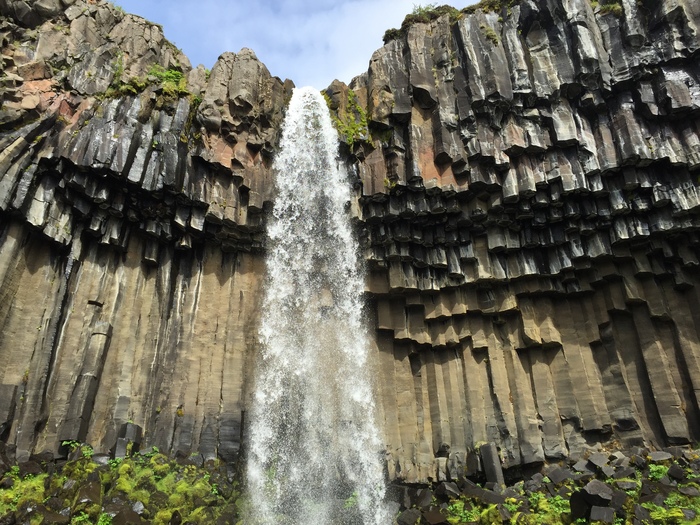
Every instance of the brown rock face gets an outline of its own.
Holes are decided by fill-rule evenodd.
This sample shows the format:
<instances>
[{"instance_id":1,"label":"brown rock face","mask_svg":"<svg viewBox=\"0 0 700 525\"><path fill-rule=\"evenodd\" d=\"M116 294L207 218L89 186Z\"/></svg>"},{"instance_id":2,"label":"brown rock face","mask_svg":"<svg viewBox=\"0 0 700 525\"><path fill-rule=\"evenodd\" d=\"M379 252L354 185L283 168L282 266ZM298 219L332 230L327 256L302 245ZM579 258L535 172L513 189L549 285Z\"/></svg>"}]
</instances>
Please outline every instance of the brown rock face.
<instances>
[{"instance_id":1,"label":"brown rock face","mask_svg":"<svg viewBox=\"0 0 700 525\"><path fill-rule=\"evenodd\" d=\"M165 450L200 451L206 456L234 460L241 441L246 372L257 345L258 301L263 272L264 205L271 193L270 160L281 122L284 101L293 85L272 77L251 51L224 54L208 78L202 67L192 71L186 58L163 39L161 28L106 4L79 0L54 14L16 2L2 3L3 103L0 112L0 244L0 359L0 433L24 455L36 450L57 450L62 440L88 441L104 451L113 446L122 425L129 420L146 428L146 441Z\"/></svg>"},{"instance_id":2,"label":"brown rock face","mask_svg":"<svg viewBox=\"0 0 700 525\"><path fill-rule=\"evenodd\" d=\"M622 16L594 11L588 0L526 0L501 12L475 12L415 25L372 55L368 71L346 86L336 81L327 92L358 179L355 208L367 247L369 304L375 326L377 380L390 477L411 482L444 480L481 467L477 455L487 442L505 467L576 456L597 445L682 444L700 439L700 301L697 270L700 148L699 9L692 0L622 1ZM143 445L234 460L241 445L250 373L258 342L259 300L264 280L265 217L272 194L271 161L292 83L272 76L251 50L223 54L209 75L165 42L159 27L99 2L0 0L2 57L0 137L0 438L17 445L20 455L59 448L61 440L88 441L101 451L113 447L124 422L144 427Z\"/></svg>"},{"instance_id":3,"label":"brown rock face","mask_svg":"<svg viewBox=\"0 0 700 525\"><path fill-rule=\"evenodd\" d=\"M587 447L613 442L628 446L643 442L659 446L697 440L700 363L697 329L697 170L699 166L697 8L693 2L623 2L623 17L595 12L587 0L524 1L503 12L476 11L453 22L446 16L412 27L373 55L368 73L350 83L358 99L367 98L372 142L351 148L361 181L360 212L368 237L369 287L376 313L379 378L391 475L410 482L441 476L435 457L449 444L448 472L469 470L467 458L480 443L496 443L505 467L581 455Z\"/></svg>"}]
</instances>

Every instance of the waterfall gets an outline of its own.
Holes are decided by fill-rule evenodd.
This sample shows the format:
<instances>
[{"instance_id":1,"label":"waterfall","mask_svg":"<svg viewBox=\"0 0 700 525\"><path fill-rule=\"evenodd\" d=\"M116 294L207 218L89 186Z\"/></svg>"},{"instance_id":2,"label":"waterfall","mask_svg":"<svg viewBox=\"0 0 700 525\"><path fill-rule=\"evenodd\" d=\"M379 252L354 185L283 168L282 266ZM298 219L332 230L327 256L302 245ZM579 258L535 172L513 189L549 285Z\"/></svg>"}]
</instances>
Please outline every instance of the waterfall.
<instances>
[{"instance_id":1,"label":"waterfall","mask_svg":"<svg viewBox=\"0 0 700 525\"><path fill-rule=\"evenodd\" d=\"M392 520L383 503L385 490L382 445L378 432L368 359L369 340L363 316L363 274L347 208L352 195L347 172L338 164L338 138L322 95L312 88L295 89L287 112L279 151L275 159L276 195L271 222L268 227L269 247L261 326L262 351L258 360L249 433L247 476L251 514L246 523L279 524L363 524L384 525Z\"/></svg>"}]
</instances>

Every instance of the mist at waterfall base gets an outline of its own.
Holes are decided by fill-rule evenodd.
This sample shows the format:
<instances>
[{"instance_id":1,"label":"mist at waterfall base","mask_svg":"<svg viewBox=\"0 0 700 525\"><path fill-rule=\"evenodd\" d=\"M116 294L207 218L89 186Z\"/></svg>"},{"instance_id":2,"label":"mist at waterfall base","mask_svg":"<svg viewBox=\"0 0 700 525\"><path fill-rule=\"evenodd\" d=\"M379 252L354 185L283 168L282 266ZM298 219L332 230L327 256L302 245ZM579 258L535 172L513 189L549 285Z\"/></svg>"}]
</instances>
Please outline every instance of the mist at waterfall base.
<instances>
[{"instance_id":1,"label":"mist at waterfall base","mask_svg":"<svg viewBox=\"0 0 700 525\"><path fill-rule=\"evenodd\" d=\"M275 158L276 196L269 231L268 273L261 326L262 351L257 366L249 435L247 477L250 511L246 523L277 524L363 524L384 525L393 521L383 502L385 490L382 444L378 433L368 359L369 342L363 317L363 274L347 208L352 193L346 170L338 164L338 138L322 95L312 88L295 88L285 120L279 152Z\"/></svg>"}]
</instances>

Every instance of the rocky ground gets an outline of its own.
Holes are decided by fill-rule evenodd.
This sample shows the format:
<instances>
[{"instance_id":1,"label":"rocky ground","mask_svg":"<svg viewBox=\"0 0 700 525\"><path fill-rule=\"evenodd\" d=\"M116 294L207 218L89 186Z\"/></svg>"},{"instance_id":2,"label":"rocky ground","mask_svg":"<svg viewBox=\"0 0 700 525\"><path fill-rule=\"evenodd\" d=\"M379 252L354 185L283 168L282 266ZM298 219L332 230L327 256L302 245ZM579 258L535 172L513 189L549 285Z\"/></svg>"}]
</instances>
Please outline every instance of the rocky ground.
<instances>
[{"instance_id":1,"label":"rocky ground","mask_svg":"<svg viewBox=\"0 0 700 525\"><path fill-rule=\"evenodd\" d=\"M518 524L599 523L604 524L700 524L700 450L675 448L659 451L638 448L627 452L595 453L575 463L552 464L526 472L502 472L498 463L483 466L490 479L466 478L421 486L393 485L389 497L400 505L395 525ZM138 443L124 437L112 454L94 454L91 446L74 442L64 442L65 457L57 459L51 454L40 454L17 464L13 447L0 445L0 525L31 524L75 524L120 525L149 523L165 525L212 523L219 525L244 523L245 502L234 469L216 461L204 461L201 455L168 457L153 449L137 453ZM352 521L354 499L344 504L344 515Z\"/></svg>"},{"instance_id":2,"label":"rocky ground","mask_svg":"<svg viewBox=\"0 0 700 525\"><path fill-rule=\"evenodd\" d=\"M121 458L115 458L105 454L95 454L89 445L66 443L70 451L67 458L55 460L51 454L33 456L27 461L17 464L13 462L13 451L10 447L0 450L0 521L3 525L22 524L87 524L108 525L205 523L221 525L237 523L239 510L243 505L238 501L239 493L232 474L223 463L211 461L204 462L201 455L185 456L170 459L155 449Z\"/></svg>"},{"instance_id":3,"label":"rocky ground","mask_svg":"<svg viewBox=\"0 0 700 525\"><path fill-rule=\"evenodd\" d=\"M666 451L651 451L640 447L627 452L595 453L574 463L551 464L507 485L494 480L481 484L465 477L456 482L442 482L433 487L403 488L400 493L404 509L397 518L398 525L487 524L495 523L530 524L586 523L617 524L700 524L700 450L671 448ZM502 475L496 466L495 479Z\"/></svg>"}]
</instances>

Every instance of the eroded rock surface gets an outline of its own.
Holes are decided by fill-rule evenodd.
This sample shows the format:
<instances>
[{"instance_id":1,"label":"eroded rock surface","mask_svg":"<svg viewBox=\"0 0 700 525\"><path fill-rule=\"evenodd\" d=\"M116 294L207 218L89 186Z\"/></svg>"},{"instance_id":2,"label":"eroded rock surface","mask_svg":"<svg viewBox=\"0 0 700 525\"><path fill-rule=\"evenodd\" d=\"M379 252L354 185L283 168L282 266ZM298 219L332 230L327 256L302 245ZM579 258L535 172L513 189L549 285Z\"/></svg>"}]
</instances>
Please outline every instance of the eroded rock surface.
<instances>
[{"instance_id":1,"label":"eroded rock surface","mask_svg":"<svg viewBox=\"0 0 700 525\"><path fill-rule=\"evenodd\" d=\"M473 452L482 443L496 443L504 467L579 456L605 443L668 445L696 440L699 429L700 347L698 343L697 237L700 91L698 87L698 9L694 2L622 2L623 16L596 12L588 0L527 1L495 13L478 9L454 22L447 14L429 23L416 24L374 54L367 74L354 79L350 86L358 99L367 100L371 140L349 148L361 183L359 216L367 230L367 258L372 268L369 287L376 309L378 359L391 475L410 482L442 477L441 450L449 449L448 472L470 471Z\"/></svg>"},{"instance_id":2,"label":"eroded rock surface","mask_svg":"<svg viewBox=\"0 0 700 525\"><path fill-rule=\"evenodd\" d=\"M0 266L1 297L0 330L0 430L23 456L35 450L56 450L63 440L87 441L106 451L116 442L118 427L131 420L146 428L146 441L171 452L198 450L206 456L234 459L241 441L245 372L257 345L257 311L263 272L264 204L271 197L271 156L292 84L272 76L251 50L223 54L210 74L201 67L192 69L187 58L164 39L161 28L103 2L76 0L72 5L16 2L0 3L3 56L0 149L0 208L2 215Z\"/></svg>"},{"instance_id":3,"label":"eroded rock surface","mask_svg":"<svg viewBox=\"0 0 700 525\"><path fill-rule=\"evenodd\" d=\"M334 81L327 93L345 144L343 150L356 175L358 194L352 208L364 233L372 320L376 325L376 363L390 477L410 482L448 481L468 472L570 458L607 445L684 445L700 438L700 302L697 271L700 148L699 9L692 0L622 1L622 16L594 10L589 0L526 0L496 13L480 10L413 25L372 55L367 72L346 85ZM121 425L131 421L144 428L143 445L232 460L240 447L251 365L258 343L259 296L264 282L265 218L272 195L271 162L292 83L272 76L251 50L223 54L210 73L195 67L165 40L159 27L98 1L0 1L2 57L0 133L0 434L23 454L58 448L62 440L88 441L101 451L115 445Z\"/></svg>"}]
</instances>

